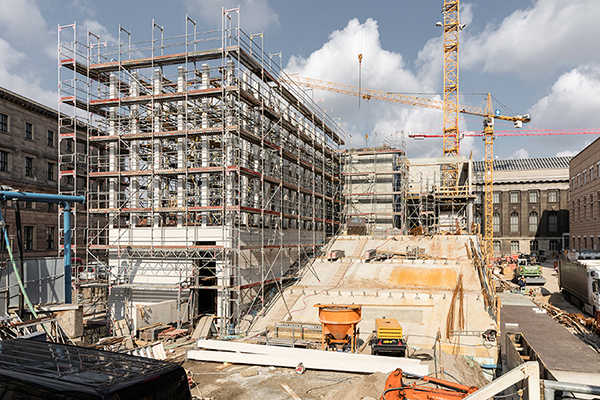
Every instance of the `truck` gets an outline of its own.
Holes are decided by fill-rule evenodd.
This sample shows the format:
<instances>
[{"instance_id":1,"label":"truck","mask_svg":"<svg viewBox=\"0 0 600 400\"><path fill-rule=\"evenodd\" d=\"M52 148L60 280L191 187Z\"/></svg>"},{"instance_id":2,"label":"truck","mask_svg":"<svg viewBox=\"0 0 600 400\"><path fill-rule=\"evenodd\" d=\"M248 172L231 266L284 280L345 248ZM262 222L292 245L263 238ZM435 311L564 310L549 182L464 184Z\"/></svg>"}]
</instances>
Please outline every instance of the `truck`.
<instances>
[{"instance_id":1,"label":"truck","mask_svg":"<svg viewBox=\"0 0 600 400\"><path fill-rule=\"evenodd\" d=\"M542 275L542 267L536 264L532 265L528 260L523 258L519 258L516 271L517 277L523 277L526 284L540 284L542 285L546 283L546 279Z\"/></svg>"},{"instance_id":2,"label":"truck","mask_svg":"<svg viewBox=\"0 0 600 400\"><path fill-rule=\"evenodd\" d=\"M596 318L598 318L597 313L600 309L600 260L579 260L575 261L567 260L560 260L558 273L559 281L559 286L566 300L582 309Z\"/></svg>"},{"instance_id":3,"label":"truck","mask_svg":"<svg viewBox=\"0 0 600 400\"><path fill-rule=\"evenodd\" d=\"M383 319L375 319L376 329L374 332L374 336L370 343L371 347L371 355L377 355L383 353L387 355L397 355L402 357L405 356L407 346L406 341L403 337L403 331L400 325L396 319Z\"/></svg>"}]
</instances>

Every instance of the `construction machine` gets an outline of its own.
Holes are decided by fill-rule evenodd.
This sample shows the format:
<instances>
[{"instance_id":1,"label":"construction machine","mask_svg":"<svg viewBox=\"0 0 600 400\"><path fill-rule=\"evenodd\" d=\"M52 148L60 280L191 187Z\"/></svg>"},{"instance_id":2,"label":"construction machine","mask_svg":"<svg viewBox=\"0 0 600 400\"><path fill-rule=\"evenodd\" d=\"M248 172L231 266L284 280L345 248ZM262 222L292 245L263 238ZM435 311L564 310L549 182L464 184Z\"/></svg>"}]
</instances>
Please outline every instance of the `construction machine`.
<instances>
[{"instance_id":1,"label":"construction machine","mask_svg":"<svg viewBox=\"0 0 600 400\"><path fill-rule=\"evenodd\" d=\"M417 385L417 381L409 384L405 384L402 378L404 372L400 369L395 369L389 376L385 384L385 389L380 400L429 400L433 399L438 400L460 400L479 389L474 386L468 386L440 379L424 376L413 376L427 382L441 386L444 388L430 387L422 385Z\"/></svg>"},{"instance_id":2,"label":"construction machine","mask_svg":"<svg viewBox=\"0 0 600 400\"><path fill-rule=\"evenodd\" d=\"M376 329L370 343L371 347L371 355L377 355L383 353L386 355L398 355L402 357L405 356L407 346L406 341L403 337L403 332L402 328L396 319L384 319L375 319Z\"/></svg>"}]
</instances>

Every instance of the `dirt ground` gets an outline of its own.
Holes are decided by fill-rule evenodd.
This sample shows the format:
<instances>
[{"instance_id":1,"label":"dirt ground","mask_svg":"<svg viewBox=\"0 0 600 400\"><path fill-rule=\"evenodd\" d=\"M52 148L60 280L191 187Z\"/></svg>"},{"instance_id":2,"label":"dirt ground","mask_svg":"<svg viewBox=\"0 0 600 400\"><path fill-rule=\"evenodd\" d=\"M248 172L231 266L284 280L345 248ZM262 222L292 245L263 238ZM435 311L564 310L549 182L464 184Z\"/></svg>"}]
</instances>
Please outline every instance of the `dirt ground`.
<instances>
[{"instance_id":1,"label":"dirt ground","mask_svg":"<svg viewBox=\"0 0 600 400\"><path fill-rule=\"evenodd\" d=\"M193 381L192 395L199 399L216 399L239 400L256 399L269 400L273 399L338 400L380 399L389 374L380 373L372 374L308 370L303 374L296 373L294 369L288 368L227 364L193 361L185 361L182 366L189 371ZM431 372L445 371L438 374L439 378L471 386L483 387L487 382L479 366L471 360L443 353L435 359L432 349L410 350L409 355L420 354L419 358L428 359L422 362L428 364ZM547 283L542 286L527 286L531 291L531 297L538 302L551 304L567 312L581 312L578 308L565 301L559 290L557 273L553 269L553 259L542 264ZM182 362L186 347L182 346L173 350L171 357L178 357L174 360ZM284 384L292 390L294 395L285 390Z\"/></svg>"},{"instance_id":2,"label":"dirt ground","mask_svg":"<svg viewBox=\"0 0 600 400\"><path fill-rule=\"evenodd\" d=\"M354 400L371 398L380 399L389 373L363 374L309 370L300 375L290 368L269 367L242 365L229 365L209 362L187 361L183 365L191 374L195 385L192 389L192 394L200 399L210 399L245 400L250 398L267 400L274 399L294 399L281 384L286 384L299 398L307 400ZM432 358L422 362L429 365L432 372L443 367L445 373L439 377L446 380L481 387L487 383L479 366L470 360L442 353L437 362ZM415 351L422 358L433 355L433 349L423 349Z\"/></svg>"}]
</instances>

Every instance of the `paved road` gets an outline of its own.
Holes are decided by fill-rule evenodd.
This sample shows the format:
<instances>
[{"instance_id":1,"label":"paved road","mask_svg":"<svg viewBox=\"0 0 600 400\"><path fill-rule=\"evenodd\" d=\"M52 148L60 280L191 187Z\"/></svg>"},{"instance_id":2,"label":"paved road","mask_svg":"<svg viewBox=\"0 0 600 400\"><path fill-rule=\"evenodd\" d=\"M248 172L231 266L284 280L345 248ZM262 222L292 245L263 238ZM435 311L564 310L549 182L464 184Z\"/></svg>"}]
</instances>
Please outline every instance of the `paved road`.
<instances>
[{"instance_id":1,"label":"paved road","mask_svg":"<svg viewBox=\"0 0 600 400\"><path fill-rule=\"evenodd\" d=\"M535 288L535 300L539 302L550 304L568 313L582 313L581 309L567 302L561 293L558 283L558 275L554 268L553 263L558 260L554 259L540 264L542 267L542 271L543 275L546 279L546 283L542 286L538 285L529 285L528 288Z\"/></svg>"}]
</instances>

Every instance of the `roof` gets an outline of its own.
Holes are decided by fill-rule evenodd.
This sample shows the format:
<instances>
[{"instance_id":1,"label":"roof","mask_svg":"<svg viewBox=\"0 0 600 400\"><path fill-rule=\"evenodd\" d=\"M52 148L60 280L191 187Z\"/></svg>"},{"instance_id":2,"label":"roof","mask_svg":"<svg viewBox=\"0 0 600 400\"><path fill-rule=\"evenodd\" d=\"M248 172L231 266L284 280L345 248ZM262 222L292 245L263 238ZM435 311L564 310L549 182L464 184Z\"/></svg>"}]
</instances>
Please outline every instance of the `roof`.
<instances>
[{"instance_id":1,"label":"roof","mask_svg":"<svg viewBox=\"0 0 600 400\"><path fill-rule=\"evenodd\" d=\"M178 364L147 358L137 357L125 354L102 351L87 348L32 340L15 339L0 341L0 381L11 377L26 382L33 382L48 389L77 390L87 393L100 393L121 388L178 368Z\"/></svg>"},{"instance_id":2,"label":"roof","mask_svg":"<svg viewBox=\"0 0 600 400\"><path fill-rule=\"evenodd\" d=\"M2 87L0 87L0 97L9 101L38 113L54 119L58 119L58 112L55 110L49 107L30 99Z\"/></svg>"},{"instance_id":3,"label":"roof","mask_svg":"<svg viewBox=\"0 0 600 400\"><path fill-rule=\"evenodd\" d=\"M559 169L568 169L571 156L564 157L555 157L533 158L516 159L494 160L493 163L493 167L494 171L528 170ZM485 161L473 161L473 172L484 172L485 168Z\"/></svg>"}]
</instances>

